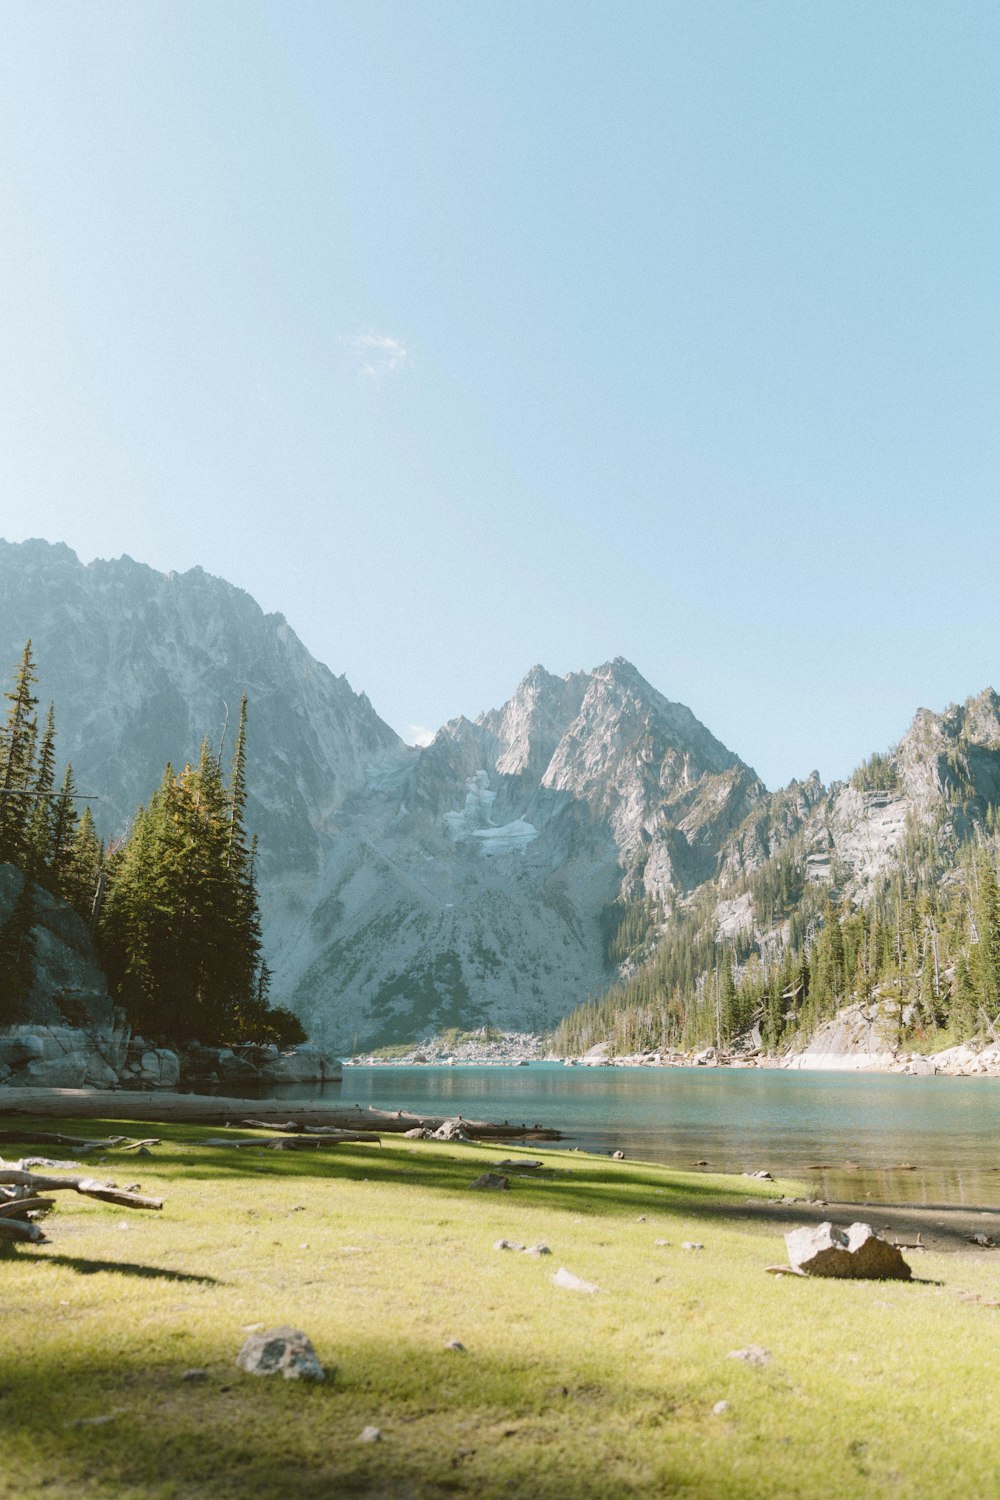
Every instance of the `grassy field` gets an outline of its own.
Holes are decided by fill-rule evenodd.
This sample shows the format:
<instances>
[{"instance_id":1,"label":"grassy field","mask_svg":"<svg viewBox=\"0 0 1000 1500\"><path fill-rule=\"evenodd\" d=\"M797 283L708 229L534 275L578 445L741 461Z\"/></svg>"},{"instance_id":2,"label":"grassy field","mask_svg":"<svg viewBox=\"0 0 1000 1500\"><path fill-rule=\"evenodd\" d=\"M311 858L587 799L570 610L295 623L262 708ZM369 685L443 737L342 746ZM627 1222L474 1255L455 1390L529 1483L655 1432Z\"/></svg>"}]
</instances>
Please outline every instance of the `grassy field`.
<instances>
[{"instance_id":1,"label":"grassy field","mask_svg":"<svg viewBox=\"0 0 1000 1500\"><path fill-rule=\"evenodd\" d=\"M63 1194L46 1227L52 1243L0 1258L0 1494L22 1497L384 1497L393 1500L462 1496L573 1500L625 1496L982 1496L1000 1491L1000 1397L995 1373L1000 1323L1000 1263L985 1253L913 1256L917 1283L845 1283L766 1276L764 1266L785 1259L779 1228L732 1217L732 1207L750 1196L775 1196L774 1186L563 1153L526 1152L552 1169L499 1193L471 1191L471 1181L510 1150L401 1140L285 1154L195 1146L219 1130L166 1125L150 1159L108 1152L86 1170L167 1199L162 1213L139 1213ZM306 1331L332 1377L321 1385L243 1375L234 1363L249 1328L289 1323ZM50 1122L50 1128L84 1136L137 1132L131 1124ZM552 1247L542 1259L492 1249L499 1236ZM592 1296L559 1288L551 1278L561 1266L599 1286ZM750 1344L770 1351L763 1368L729 1357ZM67 1154L55 1148L4 1146L4 1156ZM382 1430L380 1443L358 1441L366 1425Z\"/></svg>"}]
</instances>

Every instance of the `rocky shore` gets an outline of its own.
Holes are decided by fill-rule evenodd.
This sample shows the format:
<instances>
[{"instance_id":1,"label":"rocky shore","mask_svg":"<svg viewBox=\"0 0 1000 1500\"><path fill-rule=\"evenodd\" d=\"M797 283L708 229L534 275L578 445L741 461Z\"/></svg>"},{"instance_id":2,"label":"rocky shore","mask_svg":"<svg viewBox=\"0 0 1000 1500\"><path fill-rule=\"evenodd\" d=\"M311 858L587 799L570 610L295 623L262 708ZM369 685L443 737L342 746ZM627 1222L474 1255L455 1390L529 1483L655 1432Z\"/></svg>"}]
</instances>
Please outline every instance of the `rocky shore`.
<instances>
[{"instance_id":1,"label":"rocky shore","mask_svg":"<svg viewBox=\"0 0 1000 1500\"><path fill-rule=\"evenodd\" d=\"M483 1034L464 1037L460 1040L450 1040L445 1037L431 1037L404 1051L388 1053L358 1054L347 1059L346 1066L450 1066L464 1064L479 1065L516 1066L542 1060L547 1056L544 1038L537 1033L517 1032L492 1033L484 1029Z\"/></svg>"},{"instance_id":2,"label":"rocky shore","mask_svg":"<svg viewBox=\"0 0 1000 1500\"><path fill-rule=\"evenodd\" d=\"M181 1049L155 1045L120 1022L102 1026L20 1024L0 1030L0 1089L50 1088L151 1091L201 1090L257 1093L276 1086L330 1082L341 1078L341 1064L307 1042L283 1051L273 1044L208 1047L195 1043Z\"/></svg>"},{"instance_id":3,"label":"rocky shore","mask_svg":"<svg viewBox=\"0 0 1000 1500\"><path fill-rule=\"evenodd\" d=\"M565 1057L554 1054L540 1034L513 1032L464 1038L459 1042L440 1037L427 1038L404 1051L355 1055L346 1061L346 1066L519 1066L538 1061L554 1062L569 1067L663 1068L678 1067L772 1068L799 1071L858 1071L907 1074L913 1076L1000 1076L1000 1042L983 1046L968 1042L942 1050L922 1052L900 1045L895 1018L876 1007L853 1005L843 1009L801 1044L780 1053L768 1053L750 1033L731 1049L710 1046L697 1049L664 1049L617 1055L609 1042L598 1043L582 1055Z\"/></svg>"}]
</instances>

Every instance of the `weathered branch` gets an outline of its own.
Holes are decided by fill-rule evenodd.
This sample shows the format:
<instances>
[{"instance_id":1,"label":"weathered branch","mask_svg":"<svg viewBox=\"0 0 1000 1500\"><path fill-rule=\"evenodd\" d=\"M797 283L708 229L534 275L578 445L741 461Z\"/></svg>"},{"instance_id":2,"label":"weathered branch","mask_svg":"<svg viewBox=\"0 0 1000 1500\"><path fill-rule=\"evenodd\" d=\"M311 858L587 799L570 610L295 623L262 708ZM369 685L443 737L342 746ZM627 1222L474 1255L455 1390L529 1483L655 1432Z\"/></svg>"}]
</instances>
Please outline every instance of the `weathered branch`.
<instances>
[{"instance_id":1,"label":"weathered branch","mask_svg":"<svg viewBox=\"0 0 1000 1500\"><path fill-rule=\"evenodd\" d=\"M46 1238L40 1224L8 1218L0 1218L0 1241L31 1242L36 1243L43 1242Z\"/></svg>"},{"instance_id":2,"label":"weathered branch","mask_svg":"<svg viewBox=\"0 0 1000 1500\"><path fill-rule=\"evenodd\" d=\"M139 1209L162 1209L163 1200L140 1195L136 1193L118 1189L95 1179L80 1177L56 1177L38 1174L16 1168L0 1167L0 1185L27 1187L40 1192L46 1192L71 1189L83 1195L123 1206Z\"/></svg>"},{"instance_id":3,"label":"weathered branch","mask_svg":"<svg viewBox=\"0 0 1000 1500\"><path fill-rule=\"evenodd\" d=\"M7 1218L17 1218L25 1213L50 1209L55 1206L54 1199L34 1196L32 1197L15 1197L8 1200L0 1199L0 1219Z\"/></svg>"}]
</instances>

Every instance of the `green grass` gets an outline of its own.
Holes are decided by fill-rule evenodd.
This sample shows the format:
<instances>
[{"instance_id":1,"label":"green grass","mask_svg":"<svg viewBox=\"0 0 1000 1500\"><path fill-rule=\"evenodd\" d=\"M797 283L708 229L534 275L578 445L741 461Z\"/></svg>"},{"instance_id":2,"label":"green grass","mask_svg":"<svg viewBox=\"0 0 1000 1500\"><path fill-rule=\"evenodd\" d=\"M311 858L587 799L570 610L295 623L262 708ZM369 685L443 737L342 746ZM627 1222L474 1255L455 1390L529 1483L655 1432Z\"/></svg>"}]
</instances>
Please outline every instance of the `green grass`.
<instances>
[{"instance_id":1,"label":"green grass","mask_svg":"<svg viewBox=\"0 0 1000 1500\"><path fill-rule=\"evenodd\" d=\"M612 1496L983 1496L1000 1488L1000 1397L994 1375L1000 1311L960 1296L1000 1297L1000 1270L987 1255L915 1257L920 1283L847 1283L767 1277L762 1267L784 1258L780 1232L730 1216L741 1197L774 1195L775 1187L557 1152L544 1153L551 1174L497 1194L470 1191L471 1179L511 1150L395 1140L299 1154L197 1148L189 1144L218 1130L146 1125L164 1140L149 1160L111 1153L91 1171L167 1198L163 1213L138 1213L64 1195L46 1228L52 1243L0 1259L0 1494L22 1497L275 1497L529 1497L533 1500L592 1500ZM320 1386L240 1374L234 1360L251 1323L302 1327L335 1377ZM560 1265L599 1285L594 1297L557 1289L550 1279ZM542 1260L491 1249L498 1236L552 1247ZM757 1370L726 1356L753 1342L771 1351L770 1365ZM53 1130L136 1133L134 1125L50 1123ZM379 1445L356 1441L370 1423L384 1432ZM190 1367L208 1369L207 1383L185 1383ZM682 1240L703 1241L704 1251L682 1251Z\"/></svg>"}]
</instances>

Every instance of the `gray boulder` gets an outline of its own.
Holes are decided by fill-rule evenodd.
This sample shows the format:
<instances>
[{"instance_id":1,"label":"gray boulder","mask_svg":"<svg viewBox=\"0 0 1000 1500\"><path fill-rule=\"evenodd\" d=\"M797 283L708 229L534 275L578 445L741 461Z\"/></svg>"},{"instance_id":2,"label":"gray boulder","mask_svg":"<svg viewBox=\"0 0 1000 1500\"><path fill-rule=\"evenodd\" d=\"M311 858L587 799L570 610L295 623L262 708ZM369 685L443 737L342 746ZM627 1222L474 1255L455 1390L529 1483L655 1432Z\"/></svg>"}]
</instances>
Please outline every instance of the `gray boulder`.
<instances>
[{"instance_id":1,"label":"gray boulder","mask_svg":"<svg viewBox=\"0 0 1000 1500\"><path fill-rule=\"evenodd\" d=\"M471 1183L472 1189L492 1191L509 1191L509 1180L505 1175L485 1172Z\"/></svg>"},{"instance_id":2,"label":"gray boulder","mask_svg":"<svg viewBox=\"0 0 1000 1500\"><path fill-rule=\"evenodd\" d=\"M868 1223L856 1222L846 1230L827 1221L815 1227L804 1227L785 1234L790 1264L795 1269L815 1276L870 1279L910 1279L912 1272L899 1250L880 1237Z\"/></svg>"},{"instance_id":3,"label":"gray boulder","mask_svg":"<svg viewBox=\"0 0 1000 1500\"><path fill-rule=\"evenodd\" d=\"M308 1337L300 1330L285 1325L264 1332L254 1333L247 1338L237 1358L237 1366L247 1373L262 1375L281 1374L285 1379L325 1380L326 1372L319 1362L312 1344Z\"/></svg>"}]
</instances>

